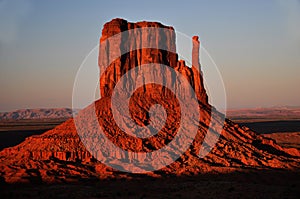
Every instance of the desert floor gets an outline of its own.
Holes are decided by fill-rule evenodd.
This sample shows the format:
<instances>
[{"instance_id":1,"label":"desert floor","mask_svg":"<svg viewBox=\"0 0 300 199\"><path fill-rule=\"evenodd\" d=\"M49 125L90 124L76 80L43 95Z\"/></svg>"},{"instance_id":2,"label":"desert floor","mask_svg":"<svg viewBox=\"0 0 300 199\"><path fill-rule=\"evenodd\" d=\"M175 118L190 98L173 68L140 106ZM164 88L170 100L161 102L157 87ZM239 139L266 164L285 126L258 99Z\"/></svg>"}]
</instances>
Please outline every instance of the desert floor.
<instances>
[{"instance_id":1,"label":"desert floor","mask_svg":"<svg viewBox=\"0 0 300 199\"><path fill-rule=\"evenodd\" d=\"M300 194L300 172L292 172L280 170L265 170L240 168L233 173L221 174L209 174L194 176L166 176L162 178L154 178L136 175L131 179L96 180L94 179L84 180L74 183L50 184L17 184L11 185L5 184L0 178L0 192L1 198L104 198L214 198L218 197L223 198L298 198ZM266 132L265 136L275 139L275 141L285 147L300 147L300 121L260 121L244 120L239 124L248 126L258 133ZM64 121L51 120L35 121L26 120L28 121L13 121L0 123L0 149L7 147L13 146L21 142L27 137L34 134L40 134Z\"/></svg>"},{"instance_id":2,"label":"desert floor","mask_svg":"<svg viewBox=\"0 0 300 199\"><path fill-rule=\"evenodd\" d=\"M298 198L300 193L299 189L300 185L299 176L300 178L300 172L275 171L243 170L237 172L226 174L192 176L180 177L170 176L162 178L136 177L133 179L119 179L99 181L94 180L84 181L76 183L60 184L41 184L3 185L1 191L1 198Z\"/></svg>"}]
</instances>

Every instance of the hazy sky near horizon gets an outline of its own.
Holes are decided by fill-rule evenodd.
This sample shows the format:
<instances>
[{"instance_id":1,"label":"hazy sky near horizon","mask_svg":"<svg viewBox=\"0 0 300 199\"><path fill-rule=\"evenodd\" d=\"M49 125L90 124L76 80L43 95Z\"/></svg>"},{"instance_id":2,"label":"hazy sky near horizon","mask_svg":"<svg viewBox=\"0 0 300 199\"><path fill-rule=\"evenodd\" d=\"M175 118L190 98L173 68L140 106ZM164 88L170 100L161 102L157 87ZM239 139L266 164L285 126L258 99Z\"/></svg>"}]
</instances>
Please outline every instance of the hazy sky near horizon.
<instances>
[{"instance_id":1,"label":"hazy sky near horizon","mask_svg":"<svg viewBox=\"0 0 300 199\"><path fill-rule=\"evenodd\" d=\"M120 17L134 22L143 20L150 21L159 21L164 24L173 26L176 30L191 36L200 35L201 41L216 63L222 75L226 90L228 108L268 107L281 105L300 106L300 94L299 90L300 82L300 0L250 1L237 1L233 0L225 1L133 1L129 0L111 1L81 1L67 0L63 1L13 0L0 0L0 65L1 69L0 78L0 111L6 111L24 108L51 107L71 107L72 101L72 91L76 73L80 65L87 54L98 42L101 35L102 26L113 18Z\"/></svg>"}]
</instances>

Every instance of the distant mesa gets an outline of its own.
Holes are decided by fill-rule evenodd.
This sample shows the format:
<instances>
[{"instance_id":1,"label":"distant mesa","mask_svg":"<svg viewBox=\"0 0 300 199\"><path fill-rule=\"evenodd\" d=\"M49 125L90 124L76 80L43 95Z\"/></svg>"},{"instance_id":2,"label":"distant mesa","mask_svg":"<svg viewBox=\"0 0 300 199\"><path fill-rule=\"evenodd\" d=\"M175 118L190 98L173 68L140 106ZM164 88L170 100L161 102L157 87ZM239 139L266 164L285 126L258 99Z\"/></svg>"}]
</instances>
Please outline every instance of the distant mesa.
<instances>
[{"instance_id":1,"label":"distant mesa","mask_svg":"<svg viewBox=\"0 0 300 199\"><path fill-rule=\"evenodd\" d=\"M41 108L37 109L22 109L14 111L8 112L1 112L0 115L0 121L3 120L25 120L44 119L65 119L73 117L73 111L75 114L79 111L77 110L73 110L70 108Z\"/></svg>"},{"instance_id":2,"label":"distant mesa","mask_svg":"<svg viewBox=\"0 0 300 199\"><path fill-rule=\"evenodd\" d=\"M147 139L136 138L125 134L115 123L110 106L112 92L116 84L127 71L140 65L154 62L168 65L183 75L195 91L201 113L199 121L191 121L199 125L196 137L189 149L175 162L157 171L145 174L157 177L171 174L178 175L193 175L210 172L219 173L226 173L242 169L279 169L300 170L300 155L298 150L293 148L282 148L273 140L260 135L227 119L222 123L215 123L211 121L211 112L213 108L208 103L208 98L205 90L202 74L193 68L200 64L198 59L199 47L198 36L193 37L193 66L187 67L184 61L178 60L178 55L165 50L151 49L134 50L130 51L131 47L137 45L143 45L143 42L156 42L150 45L163 45L167 49L176 49L174 28L155 22L144 22L131 23L121 19L114 19L104 25L100 41L99 68L103 67L109 57L104 53L103 48L129 48L130 52L117 59L107 68L105 73L100 78L101 99L79 112L78 117L84 118L92 131L95 126L100 124L107 137L116 145L126 150L131 150L147 152L159 149L172 140L178 128L176 117L178 113L178 105L174 96L168 90L156 85L146 85L135 92L130 101L131 116L137 124L144 125L149 121L148 111L152 104L159 101L169 114L166 124L157 136ZM27 182L38 180L48 182L59 182L74 181L85 178L96 178L101 179L130 177L131 173L123 173L111 168L100 162L87 151L77 133L73 119L70 119L55 128L41 135L29 137L22 143L14 147L4 149L0 153L0 176L7 182ZM112 43L105 41L109 37L130 29L136 29L140 27L161 27L168 28L163 32L141 33L141 38L146 38L139 41L133 39L128 34L126 39L121 39ZM210 125L213 130L222 126L223 130L219 140L209 154L203 158L198 157L200 147ZM98 121L92 121L90 115L95 105ZM135 83L135 77L131 76L127 81ZM112 163L121 164L118 160L107 160ZM118 154L107 154L116 157L123 158ZM102 142L95 137L95 142ZM148 40L149 37L154 37L154 40ZM155 74L159 77L165 74ZM163 94L163 100L158 98ZM124 84L124 88L131 84ZM222 117L221 113L215 117ZM166 75L170 71L165 71Z\"/></svg>"}]
</instances>

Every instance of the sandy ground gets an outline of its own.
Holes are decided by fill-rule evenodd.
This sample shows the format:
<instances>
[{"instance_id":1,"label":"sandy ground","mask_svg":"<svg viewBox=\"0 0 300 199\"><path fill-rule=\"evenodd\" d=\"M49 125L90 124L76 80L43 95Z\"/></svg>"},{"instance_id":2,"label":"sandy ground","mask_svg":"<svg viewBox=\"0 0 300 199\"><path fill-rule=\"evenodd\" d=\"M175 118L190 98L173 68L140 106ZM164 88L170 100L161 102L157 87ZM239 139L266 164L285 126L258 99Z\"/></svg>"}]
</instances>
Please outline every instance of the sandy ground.
<instances>
[{"instance_id":1,"label":"sandy ground","mask_svg":"<svg viewBox=\"0 0 300 199\"><path fill-rule=\"evenodd\" d=\"M264 134L265 137L268 137L274 139L280 145L284 147L291 147L300 149L300 132L280 132L278 133Z\"/></svg>"},{"instance_id":2,"label":"sandy ground","mask_svg":"<svg viewBox=\"0 0 300 199\"><path fill-rule=\"evenodd\" d=\"M83 181L76 183L52 184L20 184L8 185L0 182L0 192L1 198L298 198L300 194L300 171L293 172L278 170L249 170L244 167L235 172L228 174L208 174L196 176L177 177L173 176L167 176L162 178L138 177L132 179L94 180ZM296 132L281 132L265 134L263 135L276 140L276 142L285 147L295 147L299 148L300 144L300 131ZM10 134L9 139L13 139L12 135L18 137L18 134ZM19 132L14 129L7 132ZM5 139L1 139L1 142L5 142Z\"/></svg>"},{"instance_id":3,"label":"sandy ground","mask_svg":"<svg viewBox=\"0 0 300 199\"><path fill-rule=\"evenodd\" d=\"M207 174L199 176L176 177L154 178L135 178L130 180L126 179L120 179L100 181L88 181L71 184L57 184L1 185L1 198L298 198L300 191L300 172L291 172L278 170L266 171L254 171L243 170L229 174L225 174L211 175Z\"/></svg>"}]
</instances>

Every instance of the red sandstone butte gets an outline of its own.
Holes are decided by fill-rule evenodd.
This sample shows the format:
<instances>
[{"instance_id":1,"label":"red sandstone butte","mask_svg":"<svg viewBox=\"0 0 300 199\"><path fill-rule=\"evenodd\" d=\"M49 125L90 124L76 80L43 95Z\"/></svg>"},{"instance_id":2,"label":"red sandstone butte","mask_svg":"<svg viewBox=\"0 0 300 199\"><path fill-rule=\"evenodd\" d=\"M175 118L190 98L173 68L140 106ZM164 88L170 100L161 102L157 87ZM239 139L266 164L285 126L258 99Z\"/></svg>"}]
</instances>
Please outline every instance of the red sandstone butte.
<instances>
[{"instance_id":1,"label":"red sandstone butte","mask_svg":"<svg viewBox=\"0 0 300 199\"><path fill-rule=\"evenodd\" d=\"M155 62L167 65L182 74L191 85L196 94L201 112L201 116L198 121L190 121L199 125L195 140L187 151L175 162L157 171L151 172L146 175L161 176L170 174L181 175L188 175L212 172L229 172L242 168L267 169L278 168L283 169L296 170L300 168L300 155L298 149L289 149L280 147L274 140L259 135L247 128L242 127L227 119L224 123L212 122L211 113L212 108L208 103L208 98L203 85L203 78L200 70L200 64L198 58L200 43L197 36L193 37L193 66L188 67L183 60L178 60L178 54L152 48L137 50L131 50L133 46L149 44L146 42L155 42L151 45L162 45L167 49L176 51L174 27L165 26L156 22L143 22L131 23L121 19L114 19L104 25L100 41L99 64L100 68L109 62L109 57L104 53L103 48L126 48L130 52L114 60L108 67L105 72L100 78L101 99L79 112L78 117L84 118L92 132L95 125L100 124L106 135L112 142L123 149L148 152L161 148L171 140L176 133L178 126L179 103L169 90L155 84L146 85L135 92L130 101L131 116L137 124L143 125L147 124L149 107L156 103L160 103L170 114L164 127L160 132L160 136L156 136L146 139L142 139L127 135L115 124L110 106L112 92L116 84L125 73L131 69L142 64ZM130 173L121 173L96 160L86 149L78 135L74 123L74 118L43 134L29 137L22 143L16 146L2 150L0 156L1 177L7 182L19 182L34 181L57 182L73 181L84 178L116 178L129 177ZM138 41L127 35L127 39L121 39L109 44L106 39L121 32L132 29L137 29L142 27L158 27L165 28L165 32L153 33L140 33L142 39ZM220 138L209 154L203 158L198 157L200 147L209 126L213 129L223 128ZM96 109L97 121L90 119L94 105ZM218 114L214 117L222 118L222 114ZM163 98L160 98L160 93L164 93ZM135 77L130 77L133 83ZM162 77L165 74L157 74ZM156 39L146 39L151 37Z\"/></svg>"}]
</instances>

